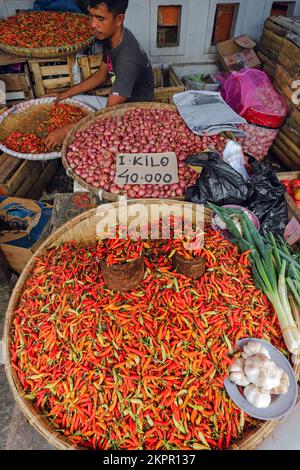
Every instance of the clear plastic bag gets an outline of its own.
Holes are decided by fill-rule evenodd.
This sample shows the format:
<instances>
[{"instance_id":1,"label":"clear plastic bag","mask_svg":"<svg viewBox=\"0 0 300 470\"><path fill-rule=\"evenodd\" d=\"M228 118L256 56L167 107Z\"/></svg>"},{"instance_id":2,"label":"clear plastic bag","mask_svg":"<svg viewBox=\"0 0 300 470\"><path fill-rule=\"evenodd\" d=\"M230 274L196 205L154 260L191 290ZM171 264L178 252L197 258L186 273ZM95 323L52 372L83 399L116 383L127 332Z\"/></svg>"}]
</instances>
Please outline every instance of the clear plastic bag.
<instances>
[{"instance_id":1,"label":"clear plastic bag","mask_svg":"<svg viewBox=\"0 0 300 470\"><path fill-rule=\"evenodd\" d=\"M229 140L227 143L223 153L223 160L227 163L239 173L243 176L246 181L249 177L244 165L245 161L245 159L243 151L241 145L240 145L232 140Z\"/></svg>"}]
</instances>

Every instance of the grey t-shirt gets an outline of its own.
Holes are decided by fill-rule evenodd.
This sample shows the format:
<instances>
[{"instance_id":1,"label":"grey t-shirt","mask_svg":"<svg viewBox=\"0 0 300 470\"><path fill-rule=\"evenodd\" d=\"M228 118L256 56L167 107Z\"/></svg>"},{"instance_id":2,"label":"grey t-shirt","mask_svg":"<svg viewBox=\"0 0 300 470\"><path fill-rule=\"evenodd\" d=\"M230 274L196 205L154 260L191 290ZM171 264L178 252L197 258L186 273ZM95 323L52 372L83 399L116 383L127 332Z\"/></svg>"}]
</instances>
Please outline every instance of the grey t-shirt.
<instances>
[{"instance_id":1,"label":"grey t-shirt","mask_svg":"<svg viewBox=\"0 0 300 470\"><path fill-rule=\"evenodd\" d=\"M115 48L110 49L107 41L103 41L103 60L108 66L109 71L113 84L111 93L126 97L128 102L152 101L154 93L154 75L152 67L148 57L144 50L142 49L134 35L126 28L124 28L124 36L120 45Z\"/></svg>"}]
</instances>

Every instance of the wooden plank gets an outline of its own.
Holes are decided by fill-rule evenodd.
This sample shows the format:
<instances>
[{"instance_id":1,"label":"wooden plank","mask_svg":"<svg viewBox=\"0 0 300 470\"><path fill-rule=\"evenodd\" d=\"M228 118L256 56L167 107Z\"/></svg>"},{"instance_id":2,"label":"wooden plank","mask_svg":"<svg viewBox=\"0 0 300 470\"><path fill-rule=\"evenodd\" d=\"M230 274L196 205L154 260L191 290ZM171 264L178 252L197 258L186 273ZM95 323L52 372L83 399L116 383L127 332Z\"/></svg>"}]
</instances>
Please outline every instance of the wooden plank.
<instances>
[{"instance_id":1,"label":"wooden plank","mask_svg":"<svg viewBox=\"0 0 300 470\"><path fill-rule=\"evenodd\" d=\"M287 56L293 61L297 63L300 63L300 51L299 47L298 47L289 40L286 37L283 41L281 52L285 54Z\"/></svg>"},{"instance_id":2,"label":"wooden plank","mask_svg":"<svg viewBox=\"0 0 300 470\"><path fill-rule=\"evenodd\" d=\"M2 167L6 161L7 161L10 156L11 158L11 156L5 153L0 153L0 174L2 170Z\"/></svg>"},{"instance_id":3,"label":"wooden plank","mask_svg":"<svg viewBox=\"0 0 300 470\"><path fill-rule=\"evenodd\" d=\"M79 57L78 60L81 71L82 77L84 79L88 78L91 74L90 64L89 61L88 56L82 56L84 57Z\"/></svg>"},{"instance_id":4,"label":"wooden plank","mask_svg":"<svg viewBox=\"0 0 300 470\"><path fill-rule=\"evenodd\" d=\"M26 195L26 198L33 199L38 199L42 196L43 191L54 176L55 175L57 171L58 165L56 160L53 160L48 162L42 173Z\"/></svg>"},{"instance_id":5,"label":"wooden plank","mask_svg":"<svg viewBox=\"0 0 300 470\"><path fill-rule=\"evenodd\" d=\"M299 163L300 161L300 150L298 146L292 141L282 132L280 131L277 138L282 141L284 145L286 145L288 151L290 149L293 153L294 154L299 158Z\"/></svg>"},{"instance_id":6,"label":"wooden plank","mask_svg":"<svg viewBox=\"0 0 300 470\"><path fill-rule=\"evenodd\" d=\"M32 163L36 163L32 168L30 173L28 176L19 187L16 191L14 195L14 196L19 197L26 197L27 194L39 176L41 171L40 166L36 164L41 162L34 162Z\"/></svg>"},{"instance_id":7,"label":"wooden plank","mask_svg":"<svg viewBox=\"0 0 300 470\"><path fill-rule=\"evenodd\" d=\"M0 80L1 80L5 83L6 87L6 91L19 91L21 90L25 92L28 92L29 88L25 78L25 74L15 74L11 73L9 74L0 74Z\"/></svg>"},{"instance_id":8,"label":"wooden plank","mask_svg":"<svg viewBox=\"0 0 300 470\"><path fill-rule=\"evenodd\" d=\"M258 51L257 54L262 63L263 63L269 66L268 67L276 69L277 65L277 62L272 61L272 60L260 51Z\"/></svg>"},{"instance_id":9,"label":"wooden plank","mask_svg":"<svg viewBox=\"0 0 300 470\"><path fill-rule=\"evenodd\" d=\"M9 65L20 63L26 63L27 59L26 57L18 56L1 52L0 55L0 66L4 66Z\"/></svg>"},{"instance_id":10,"label":"wooden plank","mask_svg":"<svg viewBox=\"0 0 300 470\"><path fill-rule=\"evenodd\" d=\"M102 62L102 59L103 55L101 54L96 54L88 57L90 68L99 68Z\"/></svg>"},{"instance_id":11,"label":"wooden plank","mask_svg":"<svg viewBox=\"0 0 300 470\"><path fill-rule=\"evenodd\" d=\"M42 66L40 66L41 76L43 77L56 76L65 75L69 75L69 70L67 62L66 64L62 65Z\"/></svg>"},{"instance_id":12,"label":"wooden plank","mask_svg":"<svg viewBox=\"0 0 300 470\"><path fill-rule=\"evenodd\" d=\"M260 43L259 46L259 51L260 51L266 56L270 57L270 58L273 62L278 63L278 56L280 55L271 49L265 46L264 44Z\"/></svg>"},{"instance_id":13,"label":"wooden plank","mask_svg":"<svg viewBox=\"0 0 300 470\"><path fill-rule=\"evenodd\" d=\"M0 247L0 284L4 285L8 287L11 276L11 274L8 263L7 264L6 258L5 258L1 249Z\"/></svg>"},{"instance_id":14,"label":"wooden plank","mask_svg":"<svg viewBox=\"0 0 300 470\"><path fill-rule=\"evenodd\" d=\"M296 146L300 147L300 132L289 124L289 120L288 120L286 125L281 129L281 132L287 136Z\"/></svg>"},{"instance_id":15,"label":"wooden plank","mask_svg":"<svg viewBox=\"0 0 300 470\"><path fill-rule=\"evenodd\" d=\"M278 64L276 68L275 78L277 82L282 82L286 84L290 89L293 89L293 93L295 91L292 87L294 81L300 79L300 73L299 75L291 76L287 70L285 68Z\"/></svg>"},{"instance_id":16,"label":"wooden plank","mask_svg":"<svg viewBox=\"0 0 300 470\"><path fill-rule=\"evenodd\" d=\"M23 161L20 167L6 184L7 190L8 190L8 194L14 195L17 190L22 184L30 175L31 174L33 169L37 166L40 168L40 174L42 171L42 162L39 162L27 160Z\"/></svg>"},{"instance_id":17,"label":"wooden plank","mask_svg":"<svg viewBox=\"0 0 300 470\"><path fill-rule=\"evenodd\" d=\"M300 74L300 64L296 62L291 58L285 54L283 50L281 50L279 57L279 62L291 75L295 75Z\"/></svg>"},{"instance_id":18,"label":"wooden plank","mask_svg":"<svg viewBox=\"0 0 300 470\"><path fill-rule=\"evenodd\" d=\"M33 75L34 86L35 94L37 98L41 97L45 95L45 89L43 83L43 79L42 77L39 63L35 61L29 61L29 68Z\"/></svg>"},{"instance_id":19,"label":"wooden plank","mask_svg":"<svg viewBox=\"0 0 300 470\"><path fill-rule=\"evenodd\" d=\"M65 77L60 77L51 79L47 79L43 80L43 86L46 92L47 89L51 89L59 87L59 88L65 86L69 86L71 85L70 78L69 76Z\"/></svg>"},{"instance_id":20,"label":"wooden plank","mask_svg":"<svg viewBox=\"0 0 300 470\"><path fill-rule=\"evenodd\" d=\"M271 17L267 19L264 24L264 28L265 28L271 31L280 36L285 37L288 33L289 30L287 28L280 26L282 25L277 24L274 22L272 17Z\"/></svg>"},{"instance_id":21,"label":"wooden plank","mask_svg":"<svg viewBox=\"0 0 300 470\"><path fill-rule=\"evenodd\" d=\"M267 29L264 29L263 33L263 37L266 38L270 41L271 41L273 45L273 49L279 52L282 46L282 45L284 38L271 31Z\"/></svg>"},{"instance_id":22,"label":"wooden plank","mask_svg":"<svg viewBox=\"0 0 300 470\"><path fill-rule=\"evenodd\" d=\"M6 159L6 163L5 165L1 165L0 170L0 183L3 183L12 176L21 165L23 161L18 158L8 155L8 158Z\"/></svg>"},{"instance_id":23,"label":"wooden plank","mask_svg":"<svg viewBox=\"0 0 300 470\"><path fill-rule=\"evenodd\" d=\"M282 149L278 147L276 143L274 143L271 148L271 152L288 168L292 170L296 170L299 169L299 166L294 163L293 161L288 158Z\"/></svg>"},{"instance_id":24,"label":"wooden plank","mask_svg":"<svg viewBox=\"0 0 300 470\"><path fill-rule=\"evenodd\" d=\"M288 17L283 16L279 16L277 17L271 17L274 22L279 25L289 30L290 31L292 31L297 34L300 34L300 26L298 17L292 18L292 19Z\"/></svg>"},{"instance_id":25,"label":"wooden plank","mask_svg":"<svg viewBox=\"0 0 300 470\"><path fill-rule=\"evenodd\" d=\"M282 46L282 44L278 45L280 44L273 42L272 41L266 34L266 31L264 31L261 38L260 45L262 45L274 52L274 53L278 56Z\"/></svg>"},{"instance_id":26,"label":"wooden plank","mask_svg":"<svg viewBox=\"0 0 300 470\"><path fill-rule=\"evenodd\" d=\"M69 76L70 80L70 86L73 86L74 84L74 78L73 69L76 60L74 55L72 55L67 57L68 69Z\"/></svg>"},{"instance_id":27,"label":"wooden plank","mask_svg":"<svg viewBox=\"0 0 300 470\"><path fill-rule=\"evenodd\" d=\"M300 169L300 160L297 154L296 156L291 149L287 147L283 141L279 138L277 137L275 141L276 146L281 150L289 161L293 162L294 166L293 170L295 170Z\"/></svg>"},{"instance_id":28,"label":"wooden plank","mask_svg":"<svg viewBox=\"0 0 300 470\"><path fill-rule=\"evenodd\" d=\"M262 68L265 73L273 80L275 79L276 70L275 69L270 67L266 64L263 64L263 68Z\"/></svg>"}]
</instances>

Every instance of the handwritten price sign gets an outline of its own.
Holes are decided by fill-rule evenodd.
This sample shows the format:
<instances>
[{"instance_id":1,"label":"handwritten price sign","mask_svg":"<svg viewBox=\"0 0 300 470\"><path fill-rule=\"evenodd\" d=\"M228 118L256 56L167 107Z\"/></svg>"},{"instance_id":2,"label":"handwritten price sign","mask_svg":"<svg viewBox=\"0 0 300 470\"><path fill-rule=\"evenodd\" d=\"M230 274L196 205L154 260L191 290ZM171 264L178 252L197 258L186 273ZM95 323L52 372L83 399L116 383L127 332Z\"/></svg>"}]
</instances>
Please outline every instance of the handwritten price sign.
<instances>
[{"instance_id":1,"label":"handwritten price sign","mask_svg":"<svg viewBox=\"0 0 300 470\"><path fill-rule=\"evenodd\" d=\"M130 154L118 154L116 162L116 174L114 183L118 185L125 185L134 184L141 185L145 184L150 185L168 185L178 183L178 171L177 158L175 152L166 152L168 153Z\"/></svg>"}]
</instances>

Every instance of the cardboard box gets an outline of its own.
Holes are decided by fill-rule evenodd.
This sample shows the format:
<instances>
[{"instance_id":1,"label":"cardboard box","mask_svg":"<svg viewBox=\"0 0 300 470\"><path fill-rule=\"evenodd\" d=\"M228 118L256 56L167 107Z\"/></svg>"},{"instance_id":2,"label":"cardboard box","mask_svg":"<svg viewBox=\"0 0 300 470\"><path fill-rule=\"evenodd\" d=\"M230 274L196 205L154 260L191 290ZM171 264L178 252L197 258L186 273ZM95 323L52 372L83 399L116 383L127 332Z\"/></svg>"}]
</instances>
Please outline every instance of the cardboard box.
<instances>
[{"instance_id":1,"label":"cardboard box","mask_svg":"<svg viewBox=\"0 0 300 470\"><path fill-rule=\"evenodd\" d=\"M52 214L52 207L47 204L37 201L13 197L0 196L0 221L5 227L0 232L0 247L4 256L12 269L20 274L27 263L40 244L44 236Z\"/></svg>"},{"instance_id":2,"label":"cardboard box","mask_svg":"<svg viewBox=\"0 0 300 470\"><path fill-rule=\"evenodd\" d=\"M218 60L224 70L229 72L233 71L237 71L246 68L261 68L262 64L259 58L254 50L256 43L252 39L247 36L239 36L239 37L222 42L217 44L217 54Z\"/></svg>"}]
</instances>

